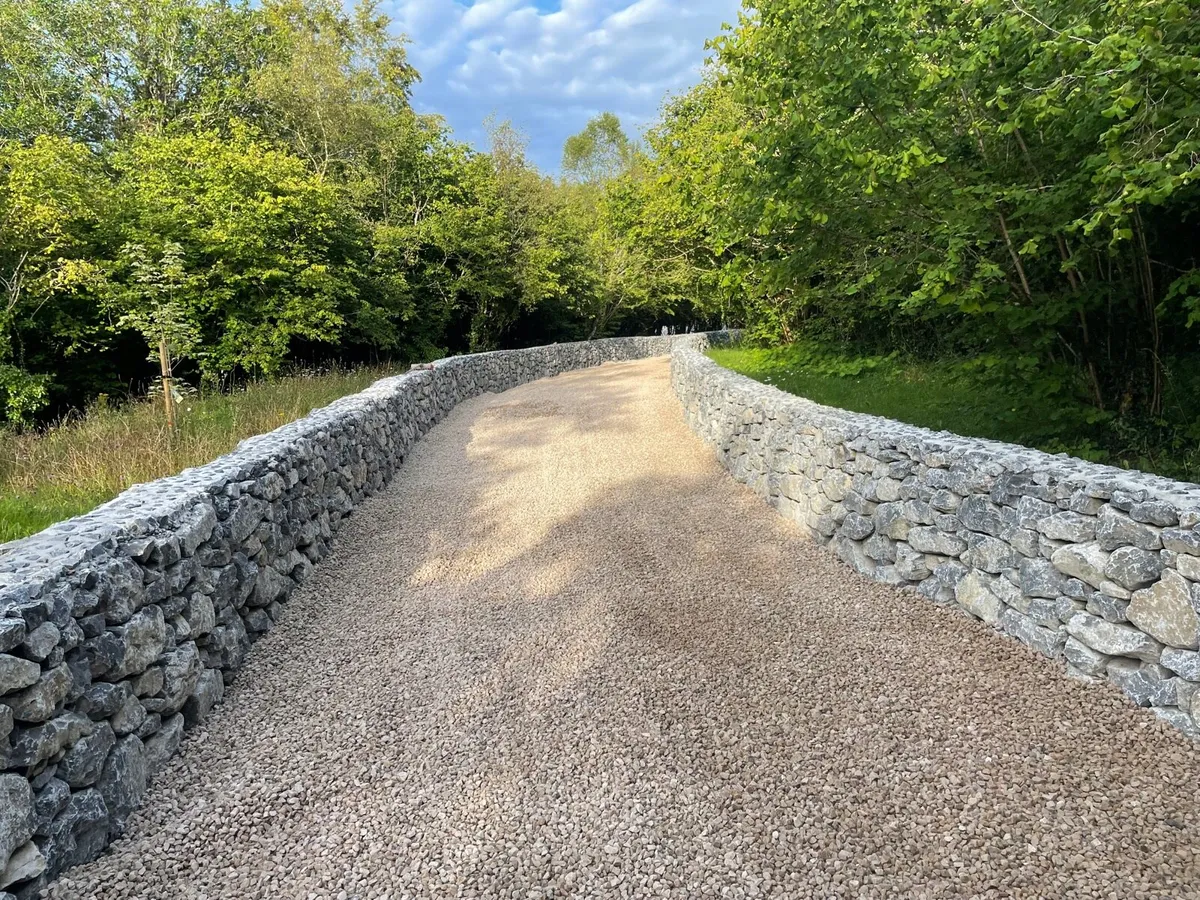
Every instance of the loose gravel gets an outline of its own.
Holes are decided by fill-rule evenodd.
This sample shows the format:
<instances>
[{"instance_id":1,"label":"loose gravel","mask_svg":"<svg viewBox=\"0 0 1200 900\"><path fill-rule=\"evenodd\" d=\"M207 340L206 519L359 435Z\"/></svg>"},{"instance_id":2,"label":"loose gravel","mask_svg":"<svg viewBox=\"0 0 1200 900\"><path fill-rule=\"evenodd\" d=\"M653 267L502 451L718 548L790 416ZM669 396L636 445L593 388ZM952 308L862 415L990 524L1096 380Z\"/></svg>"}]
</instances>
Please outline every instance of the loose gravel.
<instances>
[{"instance_id":1,"label":"loose gravel","mask_svg":"<svg viewBox=\"0 0 1200 900\"><path fill-rule=\"evenodd\" d=\"M205 898L898 897L1200 897L1200 753L1185 737L1128 704L1114 687L1067 681L1056 664L924 598L858 577L727 477L684 424L661 359L572 373L464 404L418 446L389 490L357 511L313 580L295 594L279 627L257 645L224 703L157 781L125 837L97 862L68 871L48 892L52 898Z\"/></svg>"}]
</instances>

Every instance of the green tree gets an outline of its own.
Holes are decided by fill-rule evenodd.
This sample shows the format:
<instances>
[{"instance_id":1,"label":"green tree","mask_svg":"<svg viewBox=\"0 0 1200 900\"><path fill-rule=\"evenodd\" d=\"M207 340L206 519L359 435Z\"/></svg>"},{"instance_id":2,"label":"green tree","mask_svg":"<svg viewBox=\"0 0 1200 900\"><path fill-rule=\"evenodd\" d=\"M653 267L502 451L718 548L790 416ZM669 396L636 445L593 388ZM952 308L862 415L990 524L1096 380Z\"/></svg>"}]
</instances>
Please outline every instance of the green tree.
<instances>
[{"instance_id":1,"label":"green tree","mask_svg":"<svg viewBox=\"0 0 1200 900\"><path fill-rule=\"evenodd\" d=\"M98 164L88 148L64 138L42 136L26 148L12 141L0 146L0 386L0 399L7 420L26 424L48 402L55 372L46 370L46 353L55 351L61 358L85 354L103 340L89 295L100 278L93 235L103 218L109 195Z\"/></svg>"},{"instance_id":2,"label":"green tree","mask_svg":"<svg viewBox=\"0 0 1200 900\"><path fill-rule=\"evenodd\" d=\"M227 138L212 132L173 136L141 135L112 160L119 176L120 231L124 243L145 247L174 245L182 285L189 289L174 294L181 320L197 325L207 349L198 361L203 372L213 374L238 370L268 375L279 371L295 339L335 343L345 323L346 310L352 307L359 262L356 225L340 205L337 188L310 171L300 159L264 143L248 128L234 127ZM126 258L113 265L112 282L140 291L138 259Z\"/></svg>"},{"instance_id":3,"label":"green tree","mask_svg":"<svg viewBox=\"0 0 1200 900\"><path fill-rule=\"evenodd\" d=\"M616 177L634 164L637 154L637 146L625 133L617 116L610 112L604 112L591 119L581 132L568 138L564 146L562 162L563 173L570 179L584 184L599 185Z\"/></svg>"}]
</instances>

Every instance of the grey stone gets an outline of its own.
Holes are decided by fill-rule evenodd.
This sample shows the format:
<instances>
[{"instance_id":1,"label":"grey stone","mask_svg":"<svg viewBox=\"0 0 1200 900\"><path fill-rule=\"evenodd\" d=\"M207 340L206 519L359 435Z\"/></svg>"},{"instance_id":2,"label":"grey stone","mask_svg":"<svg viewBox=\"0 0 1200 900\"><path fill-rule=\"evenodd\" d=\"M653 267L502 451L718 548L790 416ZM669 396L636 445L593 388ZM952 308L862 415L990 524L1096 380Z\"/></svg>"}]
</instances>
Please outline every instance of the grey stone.
<instances>
[{"instance_id":1,"label":"grey stone","mask_svg":"<svg viewBox=\"0 0 1200 900\"><path fill-rule=\"evenodd\" d=\"M82 738L73 745L59 764L57 772L57 776L68 783L71 788L77 790L94 784L99 777L109 753L115 743L115 736L112 728L108 722L100 722L92 734Z\"/></svg>"},{"instance_id":2,"label":"grey stone","mask_svg":"<svg viewBox=\"0 0 1200 900\"><path fill-rule=\"evenodd\" d=\"M1097 594L1087 600L1086 605L1087 611L1104 619L1109 622L1116 623L1128 623L1128 601L1122 601L1103 594Z\"/></svg>"},{"instance_id":3,"label":"grey stone","mask_svg":"<svg viewBox=\"0 0 1200 900\"><path fill-rule=\"evenodd\" d=\"M1156 550L1162 547L1161 531L1156 527L1136 522L1110 506L1105 506L1099 513L1097 525L1096 539L1102 549L1111 550L1127 545L1146 550Z\"/></svg>"},{"instance_id":4,"label":"grey stone","mask_svg":"<svg viewBox=\"0 0 1200 900\"><path fill-rule=\"evenodd\" d=\"M916 584L915 589L919 594L940 605L949 605L955 602L954 593L952 589L943 584L935 578L929 578Z\"/></svg>"},{"instance_id":5,"label":"grey stone","mask_svg":"<svg viewBox=\"0 0 1200 900\"><path fill-rule=\"evenodd\" d=\"M262 566L258 570L254 591L246 603L251 607L264 607L275 601L288 595L294 586L294 582L288 577L275 570L272 566Z\"/></svg>"},{"instance_id":6,"label":"grey stone","mask_svg":"<svg viewBox=\"0 0 1200 900\"><path fill-rule=\"evenodd\" d=\"M95 726L86 716L71 712L66 712L42 724L14 731L8 761L9 766L33 766L49 760L84 736L91 733Z\"/></svg>"},{"instance_id":7,"label":"grey stone","mask_svg":"<svg viewBox=\"0 0 1200 900\"><path fill-rule=\"evenodd\" d=\"M877 502L869 501L856 492L850 491L845 496L842 502L848 511L867 516L872 516L877 508Z\"/></svg>"},{"instance_id":8,"label":"grey stone","mask_svg":"<svg viewBox=\"0 0 1200 900\"><path fill-rule=\"evenodd\" d=\"M1080 613L1072 618L1067 627L1068 633L1082 643L1099 652L1111 656L1126 656L1148 661L1157 661L1162 648L1160 644L1148 635L1129 625L1110 623L1087 613Z\"/></svg>"},{"instance_id":9,"label":"grey stone","mask_svg":"<svg viewBox=\"0 0 1200 900\"><path fill-rule=\"evenodd\" d=\"M36 684L41 676L41 669L38 663L5 654L0 654L0 695L8 694Z\"/></svg>"},{"instance_id":10,"label":"grey stone","mask_svg":"<svg viewBox=\"0 0 1200 900\"><path fill-rule=\"evenodd\" d=\"M1003 522L999 508L987 499L977 495L970 495L963 500L958 509L958 517L965 527L973 531L988 534L998 538L1003 527Z\"/></svg>"},{"instance_id":11,"label":"grey stone","mask_svg":"<svg viewBox=\"0 0 1200 900\"><path fill-rule=\"evenodd\" d=\"M100 682L88 687L74 708L78 711L87 715L94 720L109 719L121 709L132 695L132 691L129 682L110 683Z\"/></svg>"},{"instance_id":12,"label":"grey stone","mask_svg":"<svg viewBox=\"0 0 1200 900\"><path fill-rule=\"evenodd\" d=\"M0 618L0 653L5 653L21 644L24 640L27 632L26 626L22 618Z\"/></svg>"},{"instance_id":13,"label":"grey stone","mask_svg":"<svg viewBox=\"0 0 1200 900\"><path fill-rule=\"evenodd\" d=\"M1173 727L1181 731L1188 737L1194 739L1200 738L1200 727L1192 716L1180 709L1171 707L1154 706L1150 709L1157 717Z\"/></svg>"},{"instance_id":14,"label":"grey stone","mask_svg":"<svg viewBox=\"0 0 1200 900\"><path fill-rule=\"evenodd\" d=\"M1200 619L1191 603L1190 584L1174 570L1166 570L1159 582L1152 587L1135 592L1127 611L1130 622L1166 645L1184 649L1197 649L1200 645Z\"/></svg>"},{"instance_id":15,"label":"grey stone","mask_svg":"<svg viewBox=\"0 0 1200 900\"><path fill-rule=\"evenodd\" d=\"M212 505L206 502L202 502L193 507L180 521L175 527L174 534L178 539L182 555L187 556L194 555L199 546L210 538L217 523L217 517Z\"/></svg>"},{"instance_id":16,"label":"grey stone","mask_svg":"<svg viewBox=\"0 0 1200 900\"><path fill-rule=\"evenodd\" d=\"M895 541L883 535L874 534L863 543L863 550L866 555L877 562L894 562L896 558L896 549L897 545Z\"/></svg>"},{"instance_id":17,"label":"grey stone","mask_svg":"<svg viewBox=\"0 0 1200 900\"><path fill-rule=\"evenodd\" d=\"M888 477L884 477L877 480L875 484L876 494L879 500L883 502L893 502L901 499L901 482Z\"/></svg>"},{"instance_id":18,"label":"grey stone","mask_svg":"<svg viewBox=\"0 0 1200 900\"><path fill-rule=\"evenodd\" d=\"M123 649L120 659L114 670L108 673L111 681L141 673L160 656L166 645L166 625L161 609L156 606L149 606L136 613L130 620L128 624L116 630Z\"/></svg>"},{"instance_id":19,"label":"grey stone","mask_svg":"<svg viewBox=\"0 0 1200 900\"><path fill-rule=\"evenodd\" d=\"M143 721L142 725L138 727L134 733L144 741L151 736L159 731L162 725L162 719L160 715L156 713L148 713Z\"/></svg>"},{"instance_id":20,"label":"grey stone","mask_svg":"<svg viewBox=\"0 0 1200 900\"><path fill-rule=\"evenodd\" d=\"M1048 628L1056 628L1060 623L1060 601L1065 600L1072 602L1067 598L1061 598L1052 601L1044 598L1031 598L1024 611L1025 615L1040 626Z\"/></svg>"},{"instance_id":21,"label":"grey stone","mask_svg":"<svg viewBox=\"0 0 1200 900\"><path fill-rule=\"evenodd\" d=\"M980 536L968 540L968 549L962 554L961 559L964 564L982 571L995 574L1014 568L1018 565L1018 557L1008 545L999 539L988 536Z\"/></svg>"},{"instance_id":22,"label":"grey stone","mask_svg":"<svg viewBox=\"0 0 1200 900\"><path fill-rule=\"evenodd\" d=\"M1032 619L1011 608L1005 608L1000 615L1000 625L1003 630L1016 638L1027 646L1048 657L1056 658L1062 654L1067 635L1057 627L1049 628L1040 625Z\"/></svg>"},{"instance_id":23,"label":"grey stone","mask_svg":"<svg viewBox=\"0 0 1200 900\"><path fill-rule=\"evenodd\" d=\"M67 665L60 665L44 673L35 684L5 698L4 702L11 707L15 720L31 723L43 722L51 717L58 706L65 700L72 686L72 676Z\"/></svg>"},{"instance_id":24,"label":"grey stone","mask_svg":"<svg viewBox=\"0 0 1200 900\"><path fill-rule=\"evenodd\" d=\"M159 700L144 700L143 704L148 712L157 712L167 717L179 711L194 690L198 679L204 668L198 648L194 642L188 642L163 656L163 698Z\"/></svg>"},{"instance_id":25,"label":"grey stone","mask_svg":"<svg viewBox=\"0 0 1200 900\"><path fill-rule=\"evenodd\" d=\"M1017 502L1016 509L1019 527L1036 530L1038 525L1043 518L1056 514L1058 510L1054 505L1028 496L1023 496Z\"/></svg>"},{"instance_id":26,"label":"grey stone","mask_svg":"<svg viewBox=\"0 0 1200 900\"><path fill-rule=\"evenodd\" d=\"M876 510L874 516L875 530L877 534L883 535L894 540L905 540L912 526L912 522L903 516L903 504L897 502L881 504Z\"/></svg>"},{"instance_id":27,"label":"grey stone","mask_svg":"<svg viewBox=\"0 0 1200 900\"><path fill-rule=\"evenodd\" d=\"M992 625L998 624L1004 605L984 584L977 574L971 573L960 580L955 588L955 597L958 604L973 615Z\"/></svg>"},{"instance_id":28,"label":"grey stone","mask_svg":"<svg viewBox=\"0 0 1200 900\"><path fill-rule=\"evenodd\" d=\"M933 527L917 526L909 530L907 540L912 548L921 552L957 557L966 549L966 542L955 535L945 534Z\"/></svg>"},{"instance_id":29,"label":"grey stone","mask_svg":"<svg viewBox=\"0 0 1200 900\"><path fill-rule=\"evenodd\" d=\"M53 819L67 806L71 793L70 788L66 782L56 777L51 777L43 787L37 792L34 802L37 824L36 834L44 836L49 834L49 827Z\"/></svg>"},{"instance_id":30,"label":"grey stone","mask_svg":"<svg viewBox=\"0 0 1200 900\"><path fill-rule=\"evenodd\" d=\"M1132 599L1132 591L1112 581L1104 581L1099 587L1099 592L1109 598L1126 601Z\"/></svg>"},{"instance_id":31,"label":"grey stone","mask_svg":"<svg viewBox=\"0 0 1200 900\"><path fill-rule=\"evenodd\" d=\"M1078 543L1086 542L1092 540L1096 533L1097 521L1094 517L1086 516L1071 512L1060 512L1038 521L1036 530L1048 538Z\"/></svg>"},{"instance_id":32,"label":"grey stone","mask_svg":"<svg viewBox=\"0 0 1200 900\"><path fill-rule=\"evenodd\" d=\"M164 680L164 674L161 666L153 666L148 668L142 673L131 680L130 684L133 691L138 697L144 697L156 695L163 690Z\"/></svg>"},{"instance_id":33,"label":"grey stone","mask_svg":"<svg viewBox=\"0 0 1200 900\"><path fill-rule=\"evenodd\" d=\"M909 581L921 581L931 576L931 572L926 563L925 555L914 551L902 545L898 548L895 563L895 569L902 579Z\"/></svg>"},{"instance_id":34,"label":"grey stone","mask_svg":"<svg viewBox=\"0 0 1200 900\"><path fill-rule=\"evenodd\" d=\"M1173 679L1163 674L1162 667L1151 663L1142 663L1129 659L1113 659L1108 662L1106 669L1108 678L1119 686L1134 703L1140 706L1165 706L1174 705L1176 701L1176 688Z\"/></svg>"},{"instance_id":35,"label":"grey stone","mask_svg":"<svg viewBox=\"0 0 1200 900\"><path fill-rule=\"evenodd\" d=\"M222 701L225 687L223 677L219 671L214 669L206 669L200 676L196 684L195 690L184 706L183 711L186 726L191 727L206 720L214 706Z\"/></svg>"},{"instance_id":36,"label":"grey stone","mask_svg":"<svg viewBox=\"0 0 1200 900\"><path fill-rule=\"evenodd\" d=\"M841 531L844 535L852 540L859 541L866 539L874 532L874 524L872 520L856 513L850 513L841 525Z\"/></svg>"},{"instance_id":37,"label":"grey stone","mask_svg":"<svg viewBox=\"0 0 1200 900\"><path fill-rule=\"evenodd\" d=\"M931 506L923 501L910 499L903 502L902 507L904 517L915 524L930 525L934 524L937 517ZM957 521L953 530L957 531Z\"/></svg>"},{"instance_id":38,"label":"grey stone","mask_svg":"<svg viewBox=\"0 0 1200 900\"><path fill-rule=\"evenodd\" d=\"M1193 682L1200 682L1200 653L1193 651L1183 650L1171 647L1163 648L1160 659L1161 664L1176 673L1183 678Z\"/></svg>"},{"instance_id":39,"label":"grey stone","mask_svg":"<svg viewBox=\"0 0 1200 900\"><path fill-rule=\"evenodd\" d=\"M944 512L955 512L961 504L963 498L951 491L943 489L934 492L929 499L929 504L933 509Z\"/></svg>"},{"instance_id":40,"label":"grey stone","mask_svg":"<svg viewBox=\"0 0 1200 900\"><path fill-rule=\"evenodd\" d=\"M124 830L127 818L131 812L139 806L145 793L149 774L146 750L142 741L136 735L129 735L118 740L109 756L97 786L105 802L110 818L110 837L115 837Z\"/></svg>"},{"instance_id":41,"label":"grey stone","mask_svg":"<svg viewBox=\"0 0 1200 900\"><path fill-rule=\"evenodd\" d=\"M201 593L193 593L188 601L188 606L185 615L193 637L201 637L208 634L216 627L216 616L212 598Z\"/></svg>"},{"instance_id":42,"label":"grey stone","mask_svg":"<svg viewBox=\"0 0 1200 900\"><path fill-rule=\"evenodd\" d=\"M43 623L27 635L22 646L25 653L29 658L39 661L45 660L58 644L62 636L58 626L48 621Z\"/></svg>"},{"instance_id":43,"label":"grey stone","mask_svg":"<svg viewBox=\"0 0 1200 900\"><path fill-rule=\"evenodd\" d=\"M1067 637L1063 649L1063 654L1070 664L1074 666L1083 673L1090 676L1106 676L1106 665L1113 657L1100 653L1073 637Z\"/></svg>"},{"instance_id":44,"label":"grey stone","mask_svg":"<svg viewBox=\"0 0 1200 900\"><path fill-rule=\"evenodd\" d=\"M33 841L28 841L19 847L8 861L6 866L0 874L0 889L33 879L42 874L47 868L46 860L37 846Z\"/></svg>"},{"instance_id":45,"label":"grey stone","mask_svg":"<svg viewBox=\"0 0 1200 900\"><path fill-rule=\"evenodd\" d=\"M1200 556L1200 534L1192 530L1176 529L1165 529L1162 533L1162 542L1165 549L1178 553L1194 556Z\"/></svg>"},{"instance_id":46,"label":"grey stone","mask_svg":"<svg viewBox=\"0 0 1200 900\"><path fill-rule=\"evenodd\" d=\"M1168 504L1161 501L1147 500L1132 505L1128 512L1130 517L1137 522L1166 527L1178 524L1179 518L1176 510Z\"/></svg>"},{"instance_id":47,"label":"grey stone","mask_svg":"<svg viewBox=\"0 0 1200 900\"><path fill-rule=\"evenodd\" d=\"M1104 500L1090 495L1085 491L1079 490L1072 494L1068 502L1068 507L1071 511L1095 517L1106 504Z\"/></svg>"},{"instance_id":48,"label":"grey stone","mask_svg":"<svg viewBox=\"0 0 1200 900\"><path fill-rule=\"evenodd\" d=\"M250 645L243 621L235 613L228 623L218 625L209 636L205 648L205 663L207 667L235 670L240 668L244 661Z\"/></svg>"},{"instance_id":49,"label":"grey stone","mask_svg":"<svg viewBox=\"0 0 1200 900\"><path fill-rule=\"evenodd\" d=\"M50 872L59 872L66 868L94 859L108 843L108 811L100 792L93 787L73 794L66 807L50 826L50 832L42 848Z\"/></svg>"},{"instance_id":50,"label":"grey stone","mask_svg":"<svg viewBox=\"0 0 1200 900\"><path fill-rule=\"evenodd\" d=\"M23 777L12 774L0 774L0 860L7 861L14 851L33 836L36 826L36 818L33 792L28 781Z\"/></svg>"},{"instance_id":51,"label":"grey stone","mask_svg":"<svg viewBox=\"0 0 1200 900\"><path fill-rule=\"evenodd\" d=\"M1021 590L1028 596L1052 599L1056 598L1064 593L1068 577L1062 573L1047 559L1023 559L1019 566Z\"/></svg>"},{"instance_id":52,"label":"grey stone","mask_svg":"<svg viewBox=\"0 0 1200 900\"><path fill-rule=\"evenodd\" d=\"M263 608L248 608L242 612L247 632L257 635L269 631L273 623L271 618ZM862 557L861 545L843 538L848 543L857 548L857 556Z\"/></svg>"},{"instance_id":53,"label":"grey stone","mask_svg":"<svg viewBox=\"0 0 1200 900\"><path fill-rule=\"evenodd\" d=\"M135 696L130 694L121 708L112 716L110 723L115 732L119 736L136 732L146 720L147 712L141 701Z\"/></svg>"},{"instance_id":54,"label":"grey stone","mask_svg":"<svg viewBox=\"0 0 1200 900\"><path fill-rule=\"evenodd\" d=\"M182 740L184 728L184 718L182 714L177 714L165 720L159 730L144 741L146 768L149 775L153 776L159 773L176 753Z\"/></svg>"},{"instance_id":55,"label":"grey stone","mask_svg":"<svg viewBox=\"0 0 1200 900\"><path fill-rule=\"evenodd\" d=\"M906 586L908 583L904 576L898 571L895 565L888 566L878 566L874 574L874 579L882 583L898 586Z\"/></svg>"},{"instance_id":56,"label":"grey stone","mask_svg":"<svg viewBox=\"0 0 1200 900\"><path fill-rule=\"evenodd\" d=\"M942 584L953 589L967 574L969 570L966 566L956 560L951 560L934 568L933 575Z\"/></svg>"},{"instance_id":57,"label":"grey stone","mask_svg":"<svg viewBox=\"0 0 1200 900\"><path fill-rule=\"evenodd\" d=\"M1157 553L1130 546L1126 546L1113 551L1104 569L1104 574L1110 579L1128 590L1136 590L1152 583L1158 579L1163 569L1162 561Z\"/></svg>"},{"instance_id":58,"label":"grey stone","mask_svg":"<svg viewBox=\"0 0 1200 900\"><path fill-rule=\"evenodd\" d=\"M259 499L252 496L247 496L240 499L229 520L226 524L230 532L230 538L235 544L242 543L257 529L268 509L268 504Z\"/></svg>"},{"instance_id":59,"label":"grey stone","mask_svg":"<svg viewBox=\"0 0 1200 900\"><path fill-rule=\"evenodd\" d=\"M1093 587L1098 587L1105 579L1104 570L1110 556L1095 543L1087 543L1085 544L1069 544L1056 549L1051 556L1051 562L1062 573L1077 578Z\"/></svg>"}]
</instances>

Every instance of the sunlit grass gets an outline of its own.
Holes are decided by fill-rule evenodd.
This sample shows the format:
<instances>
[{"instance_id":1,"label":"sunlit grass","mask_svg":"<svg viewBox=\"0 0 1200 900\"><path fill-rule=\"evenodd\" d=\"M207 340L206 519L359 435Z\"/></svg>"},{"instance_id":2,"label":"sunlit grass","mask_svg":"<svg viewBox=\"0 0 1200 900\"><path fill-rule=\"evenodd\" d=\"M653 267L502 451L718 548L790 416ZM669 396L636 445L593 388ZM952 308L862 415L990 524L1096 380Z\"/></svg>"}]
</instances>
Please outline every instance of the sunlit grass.
<instances>
[{"instance_id":1,"label":"sunlit grass","mask_svg":"<svg viewBox=\"0 0 1200 900\"><path fill-rule=\"evenodd\" d=\"M304 374L267 382L255 382L236 392L185 398L179 407L177 432L170 434L159 402L144 401L109 409L101 405L45 431L20 434L0 430L0 542L27 536L59 520L86 512L134 484L160 478L209 461L233 449L242 439L272 430L348 394L357 392L392 372L378 367L350 371Z\"/></svg>"},{"instance_id":2,"label":"sunlit grass","mask_svg":"<svg viewBox=\"0 0 1200 900\"><path fill-rule=\"evenodd\" d=\"M1194 436L1200 424L1192 412L1177 404L1169 421L1139 424L1099 411L1065 391L1049 395L1011 375L1002 377L967 360L916 360L895 355L888 357L861 357L855 351L834 346L799 343L793 346L767 349L744 347L711 350L709 354L717 363L755 379L824 405L880 416L932 429L1025 445L1053 453L1063 452L1093 461L1144 470L1185 481L1200 479L1200 453Z\"/></svg>"}]
</instances>

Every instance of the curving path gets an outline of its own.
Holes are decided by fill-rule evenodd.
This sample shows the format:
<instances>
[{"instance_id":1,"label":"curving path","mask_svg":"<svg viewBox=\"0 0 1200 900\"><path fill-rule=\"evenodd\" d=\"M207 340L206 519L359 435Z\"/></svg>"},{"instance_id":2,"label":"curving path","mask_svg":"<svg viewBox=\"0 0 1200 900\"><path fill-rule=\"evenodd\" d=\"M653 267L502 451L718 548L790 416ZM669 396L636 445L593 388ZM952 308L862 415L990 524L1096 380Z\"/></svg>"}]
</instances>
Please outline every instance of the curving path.
<instances>
[{"instance_id":1,"label":"curving path","mask_svg":"<svg viewBox=\"0 0 1200 900\"><path fill-rule=\"evenodd\" d=\"M1200 751L1179 734L1126 704L1114 687L1068 682L1055 664L923 599L856 576L726 476L684 425L661 359L573 373L468 402L419 445L390 489L361 508L341 532L336 552L295 596L279 628L259 643L221 709L189 739L121 840L99 862L67 872L50 890L53 898L289 898L1191 897L1200 896Z\"/></svg>"}]
</instances>

